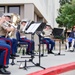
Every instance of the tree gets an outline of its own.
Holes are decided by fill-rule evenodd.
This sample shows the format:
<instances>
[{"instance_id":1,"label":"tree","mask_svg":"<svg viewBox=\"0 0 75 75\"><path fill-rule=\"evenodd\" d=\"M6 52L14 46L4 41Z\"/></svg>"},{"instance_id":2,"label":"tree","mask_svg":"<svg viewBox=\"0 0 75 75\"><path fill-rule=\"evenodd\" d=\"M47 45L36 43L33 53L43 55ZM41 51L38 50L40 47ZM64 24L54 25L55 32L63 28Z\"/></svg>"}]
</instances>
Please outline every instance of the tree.
<instances>
[{"instance_id":1,"label":"tree","mask_svg":"<svg viewBox=\"0 0 75 75\"><path fill-rule=\"evenodd\" d=\"M60 0L59 3L60 1L60 5L64 5L66 3L71 3L72 0Z\"/></svg>"},{"instance_id":2,"label":"tree","mask_svg":"<svg viewBox=\"0 0 75 75\"><path fill-rule=\"evenodd\" d=\"M68 29L72 28L73 25L75 25L75 3L72 3L68 4L70 3L66 3L64 4L59 8L58 13L59 14L56 19L56 21L59 25L61 27L67 27Z\"/></svg>"}]
</instances>

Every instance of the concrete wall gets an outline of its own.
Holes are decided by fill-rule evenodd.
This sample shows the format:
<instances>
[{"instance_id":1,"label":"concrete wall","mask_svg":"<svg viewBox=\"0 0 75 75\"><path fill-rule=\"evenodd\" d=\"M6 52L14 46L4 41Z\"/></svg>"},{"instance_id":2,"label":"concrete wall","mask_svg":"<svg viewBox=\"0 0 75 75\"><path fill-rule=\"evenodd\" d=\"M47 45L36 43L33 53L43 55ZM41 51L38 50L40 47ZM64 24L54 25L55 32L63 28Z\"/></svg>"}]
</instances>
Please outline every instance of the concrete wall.
<instances>
[{"instance_id":1,"label":"concrete wall","mask_svg":"<svg viewBox=\"0 0 75 75\"><path fill-rule=\"evenodd\" d=\"M57 9L59 8L59 0L17 0L15 1L15 0L0 0L0 5L15 5L16 4L16 5L24 5L24 9L28 10L29 11L29 9L25 8L28 7L28 4L24 5L25 3L33 3L34 5L38 10L47 22L50 23L52 27L57 27L57 25L55 21L55 19L57 15ZM33 13L35 11L33 10L34 7L33 6L30 7L32 8L33 12L30 13ZM27 14L24 14L25 17L28 17L28 16L26 16ZM32 17L33 16L34 17L34 15L31 16L30 14L30 17ZM25 13L27 13L26 11L24 11ZM23 13L23 11L21 11L22 13L21 14ZM21 8L22 8L22 7ZM32 7L33 7L33 8ZM31 10L31 9L30 9ZM29 12L28 12L29 13Z\"/></svg>"},{"instance_id":2,"label":"concrete wall","mask_svg":"<svg viewBox=\"0 0 75 75\"><path fill-rule=\"evenodd\" d=\"M24 4L24 17L30 20L34 20L34 5L29 3L30 4L26 3L28 4Z\"/></svg>"}]
</instances>

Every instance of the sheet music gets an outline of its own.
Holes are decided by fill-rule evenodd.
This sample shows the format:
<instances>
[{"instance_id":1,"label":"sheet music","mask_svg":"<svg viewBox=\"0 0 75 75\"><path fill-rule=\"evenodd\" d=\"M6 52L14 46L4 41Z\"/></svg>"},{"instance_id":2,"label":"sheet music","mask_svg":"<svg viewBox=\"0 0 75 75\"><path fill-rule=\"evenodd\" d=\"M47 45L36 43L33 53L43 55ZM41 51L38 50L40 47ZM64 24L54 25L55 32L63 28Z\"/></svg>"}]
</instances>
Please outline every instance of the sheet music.
<instances>
[{"instance_id":1,"label":"sheet music","mask_svg":"<svg viewBox=\"0 0 75 75\"><path fill-rule=\"evenodd\" d=\"M34 33L38 27L39 27L41 23L35 23L31 24L31 25L26 32L27 33Z\"/></svg>"},{"instance_id":2,"label":"sheet music","mask_svg":"<svg viewBox=\"0 0 75 75\"><path fill-rule=\"evenodd\" d=\"M34 21L29 20L28 24L25 30L27 30L30 26L30 25L34 23Z\"/></svg>"}]
</instances>

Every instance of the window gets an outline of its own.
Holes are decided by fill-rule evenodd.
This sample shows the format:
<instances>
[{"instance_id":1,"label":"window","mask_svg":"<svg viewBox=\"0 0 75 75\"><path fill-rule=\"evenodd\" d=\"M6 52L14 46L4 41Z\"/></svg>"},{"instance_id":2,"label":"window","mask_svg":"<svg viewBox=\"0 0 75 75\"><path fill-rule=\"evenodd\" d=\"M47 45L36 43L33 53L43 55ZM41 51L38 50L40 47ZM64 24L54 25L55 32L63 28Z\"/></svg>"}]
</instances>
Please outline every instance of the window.
<instances>
[{"instance_id":1,"label":"window","mask_svg":"<svg viewBox=\"0 0 75 75\"><path fill-rule=\"evenodd\" d=\"M8 13L16 13L20 15L20 6L8 6Z\"/></svg>"},{"instance_id":2,"label":"window","mask_svg":"<svg viewBox=\"0 0 75 75\"><path fill-rule=\"evenodd\" d=\"M3 14L4 12L5 14L5 7L4 6L0 6L0 18Z\"/></svg>"},{"instance_id":3,"label":"window","mask_svg":"<svg viewBox=\"0 0 75 75\"><path fill-rule=\"evenodd\" d=\"M37 22L42 22L43 20L43 18L38 16L37 17Z\"/></svg>"}]
</instances>

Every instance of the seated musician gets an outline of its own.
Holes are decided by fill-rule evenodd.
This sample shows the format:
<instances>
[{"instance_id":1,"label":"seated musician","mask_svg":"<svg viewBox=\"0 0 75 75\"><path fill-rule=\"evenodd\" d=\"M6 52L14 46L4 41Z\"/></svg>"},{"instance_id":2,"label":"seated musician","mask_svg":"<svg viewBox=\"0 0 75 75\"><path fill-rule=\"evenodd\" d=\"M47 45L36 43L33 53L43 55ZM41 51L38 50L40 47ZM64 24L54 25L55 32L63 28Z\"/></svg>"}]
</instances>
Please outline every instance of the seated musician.
<instances>
[{"instance_id":1,"label":"seated musician","mask_svg":"<svg viewBox=\"0 0 75 75\"><path fill-rule=\"evenodd\" d=\"M54 46L55 46L55 42L50 38L51 30L49 25L45 25L47 26L43 29L43 34L40 35L43 37L44 37L42 41L44 42L42 43L46 43L48 51L48 54L51 54L49 53L54 54L52 51ZM50 45L51 45L51 46L50 47Z\"/></svg>"},{"instance_id":2,"label":"seated musician","mask_svg":"<svg viewBox=\"0 0 75 75\"><path fill-rule=\"evenodd\" d=\"M66 42L67 50L65 51L71 50L72 52L74 47L75 41L75 26L73 26L71 33L70 32L69 36L66 41L68 42ZM69 43L71 43L71 46L69 50L69 47Z\"/></svg>"},{"instance_id":3,"label":"seated musician","mask_svg":"<svg viewBox=\"0 0 75 75\"><path fill-rule=\"evenodd\" d=\"M33 40L27 39L23 30L23 29L25 26L27 22L28 21L22 20L21 23L19 33L20 31L20 41L26 42L28 45L26 52L26 54L34 54L34 48L35 44Z\"/></svg>"},{"instance_id":4,"label":"seated musician","mask_svg":"<svg viewBox=\"0 0 75 75\"><path fill-rule=\"evenodd\" d=\"M8 39L6 36L8 33L12 31L12 32L16 29L12 26L5 26L9 24L7 22L11 21L11 15L7 14L3 14L5 15L1 18L0 22L1 20L0 27L0 39L5 40L9 45L10 43L11 49L10 54L16 56L17 48L17 40L16 39L12 39L9 37ZM15 36L16 36L16 35L15 34Z\"/></svg>"},{"instance_id":5,"label":"seated musician","mask_svg":"<svg viewBox=\"0 0 75 75\"><path fill-rule=\"evenodd\" d=\"M0 51L5 51L4 55L3 56L5 57L1 58L4 60L2 61L1 59L0 64L0 74L9 74L11 73L4 68L7 68L8 67L10 55L10 49L11 51L10 45L7 44L4 40L0 39ZM0 21L0 27L3 22L4 18L4 17L2 17Z\"/></svg>"}]
</instances>

